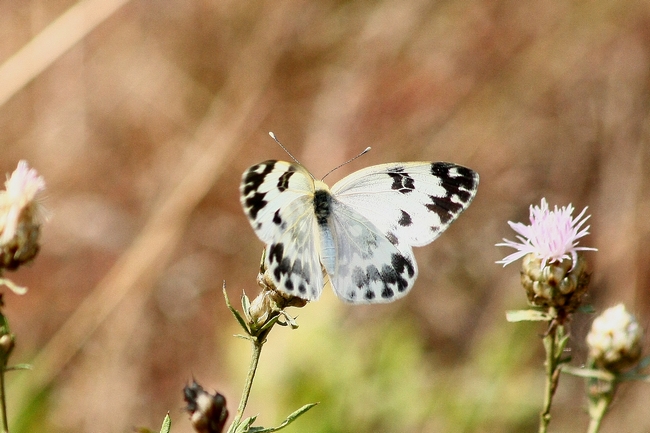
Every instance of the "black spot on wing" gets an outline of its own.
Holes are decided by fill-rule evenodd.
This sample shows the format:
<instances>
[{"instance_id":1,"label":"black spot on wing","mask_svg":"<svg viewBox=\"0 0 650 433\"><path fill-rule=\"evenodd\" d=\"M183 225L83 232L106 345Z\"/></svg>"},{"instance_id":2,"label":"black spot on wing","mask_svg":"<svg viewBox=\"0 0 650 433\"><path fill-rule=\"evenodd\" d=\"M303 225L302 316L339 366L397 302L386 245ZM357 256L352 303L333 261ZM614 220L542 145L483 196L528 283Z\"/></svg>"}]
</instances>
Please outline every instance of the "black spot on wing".
<instances>
[{"instance_id":1,"label":"black spot on wing","mask_svg":"<svg viewBox=\"0 0 650 433\"><path fill-rule=\"evenodd\" d=\"M395 234L391 232L387 232L386 234L386 238L392 243L390 244L397 245L398 243L398 239L395 235Z\"/></svg>"},{"instance_id":2,"label":"black spot on wing","mask_svg":"<svg viewBox=\"0 0 650 433\"><path fill-rule=\"evenodd\" d=\"M394 269L400 274L406 273L409 277L409 278L413 278L415 274L415 269L410 259L406 257L401 254L393 254L391 258L391 263Z\"/></svg>"},{"instance_id":3,"label":"black spot on wing","mask_svg":"<svg viewBox=\"0 0 650 433\"><path fill-rule=\"evenodd\" d=\"M265 199L266 195L265 193L254 192L256 193L251 196L246 198L245 205L249 215L252 219L256 219L258 212L262 210L268 203Z\"/></svg>"},{"instance_id":4,"label":"black spot on wing","mask_svg":"<svg viewBox=\"0 0 650 433\"><path fill-rule=\"evenodd\" d=\"M295 167L291 166L290 166L287 171L280 176L278 180L277 187L280 192L282 192L288 189L290 179L294 175L296 171Z\"/></svg>"},{"instance_id":5,"label":"black spot on wing","mask_svg":"<svg viewBox=\"0 0 650 433\"><path fill-rule=\"evenodd\" d=\"M391 186L391 189L398 191L401 193L405 194L409 193L415 189L414 180L407 172L406 174L404 167L398 166L392 168L388 170L387 174L392 178L393 182Z\"/></svg>"},{"instance_id":6,"label":"black spot on wing","mask_svg":"<svg viewBox=\"0 0 650 433\"><path fill-rule=\"evenodd\" d=\"M451 163L441 162L431 163L431 173L440 179L443 186L447 191L447 197L455 196L459 202L467 203L471 199L478 185L478 176L476 172L468 168Z\"/></svg>"},{"instance_id":7,"label":"black spot on wing","mask_svg":"<svg viewBox=\"0 0 650 433\"><path fill-rule=\"evenodd\" d=\"M276 161L270 160L255 165L251 167L245 172L242 184L242 191L244 195L248 195L249 193L258 189L268 174L272 171Z\"/></svg>"},{"instance_id":8,"label":"black spot on wing","mask_svg":"<svg viewBox=\"0 0 650 433\"><path fill-rule=\"evenodd\" d=\"M266 194L258 191L268 174L272 171L276 161L266 161L252 166L244 173L241 186L241 193L245 210L252 219L256 219L258 212L267 205L267 201L265 200Z\"/></svg>"},{"instance_id":9,"label":"black spot on wing","mask_svg":"<svg viewBox=\"0 0 650 433\"><path fill-rule=\"evenodd\" d=\"M296 259L292 264L289 258L284 257L284 246L282 242L275 244L271 244L268 251L269 264L275 280L283 282L283 287L288 293L292 293L296 288L292 276L297 276L300 282L297 289L299 294L303 295L307 293L307 288L305 284L309 285L310 279L310 275L309 268L303 267L301 259Z\"/></svg>"},{"instance_id":10,"label":"black spot on wing","mask_svg":"<svg viewBox=\"0 0 650 433\"><path fill-rule=\"evenodd\" d=\"M398 224L403 227L405 227L410 226L413 222L411 217L408 213L403 210L401 210L401 215L399 221L398 219Z\"/></svg>"},{"instance_id":11,"label":"black spot on wing","mask_svg":"<svg viewBox=\"0 0 650 433\"><path fill-rule=\"evenodd\" d=\"M382 291L381 293L381 297L385 299L389 299L394 297L395 295L393 289L388 286L385 286Z\"/></svg>"},{"instance_id":12,"label":"black spot on wing","mask_svg":"<svg viewBox=\"0 0 650 433\"><path fill-rule=\"evenodd\" d=\"M449 197L444 197L442 198L433 196L429 196L431 202L425 205L429 211L435 212L439 216L442 223L447 224L449 223L463 210L464 206L462 203L456 203L452 201Z\"/></svg>"},{"instance_id":13,"label":"black spot on wing","mask_svg":"<svg viewBox=\"0 0 650 433\"><path fill-rule=\"evenodd\" d=\"M392 291L391 285L396 287L398 292L402 292L408 289L409 283L403 276L405 272L412 278L414 276L415 270L412 263L407 258L400 254L392 254L391 261L391 266L384 265L382 269L382 280L384 284L384 290L381 292L387 294Z\"/></svg>"},{"instance_id":14,"label":"black spot on wing","mask_svg":"<svg viewBox=\"0 0 650 433\"><path fill-rule=\"evenodd\" d=\"M288 274L291 269L291 264L289 259L284 256L284 247L283 243L277 243L270 246L268 253L269 263L273 272L273 275L276 281L281 281L283 276ZM290 291L293 290L293 286L289 287L285 284L285 288Z\"/></svg>"},{"instance_id":15,"label":"black spot on wing","mask_svg":"<svg viewBox=\"0 0 650 433\"><path fill-rule=\"evenodd\" d=\"M281 230L285 230L286 226L286 224L283 220L280 214L280 210L278 208L274 214L272 221L277 227L278 225Z\"/></svg>"},{"instance_id":16,"label":"black spot on wing","mask_svg":"<svg viewBox=\"0 0 650 433\"><path fill-rule=\"evenodd\" d=\"M371 284L376 283L380 283L381 290L379 294L384 300L390 300L396 295L395 291L401 293L408 289L410 281L406 278L412 279L415 273L415 269L412 262L405 256L396 253L391 256L391 264L384 265L381 270L372 264L368 265L364 268L360 266L355 267L351 274L352 281L356 288L361 291L365 300L372 301L378 295L371 288ZM352 300L356 297L355 291L350 291L348 299Z\"/></svg>"},{"instance_id":17,"label":"black spot on wing","mask_svg":"<svg viewBox=\"0 0 650 433\"><path fill-rule=\"evenodd\" d=\"M427 208L438 215L443 224L449 224L468 205L475 193L478 183L478 175L470 169L450 163L443 162L431 163L431 173L439 179L445 191L445 196L429 196L431 202L426 204Z\"/></svg>"}]
</instances>

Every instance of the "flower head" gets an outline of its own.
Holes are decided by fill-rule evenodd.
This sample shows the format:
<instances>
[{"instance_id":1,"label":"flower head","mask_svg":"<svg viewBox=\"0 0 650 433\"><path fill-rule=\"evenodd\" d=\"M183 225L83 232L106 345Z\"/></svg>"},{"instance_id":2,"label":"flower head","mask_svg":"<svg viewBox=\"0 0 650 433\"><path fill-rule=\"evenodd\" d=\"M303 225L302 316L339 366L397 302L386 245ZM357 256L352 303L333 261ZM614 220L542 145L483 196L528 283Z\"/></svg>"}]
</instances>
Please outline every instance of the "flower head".
<instances>
[{"instance_id":1,"label":"flower head","mask_svg":"<svg viewBox=\"0 0 650 433\"><path fill-rule=\"evenodd\" d=\"M30 169L25 161L21 159L16 169L8 178L5 184L6 190L0 192L0 245L5 245L15 237L20 217L23 211L31 207L35 206L35 199L38 193L44 190L45 186L44 179L34 169Z\"/></svg>"},{"instance_id":2,"label":"flower head","mask_svg":"<svg viewBox=\"0 0 650 433\"><path fill-rule=\"evenodd\" d=\"M573 218L572 214L574 209L572 205L559 208L555 206L554 210L550 211L545 198L542 198L540 206L530 206L530 225L508 221L511 228L519 234L517 238L519 242L503 239L505 241L496 245L515 248L517 251L496 262L505 266L529 254L533 254L537 258L542 259L542 267L549 263L558 263L566 259L572 259L573 266L577 261L577 251L596 250L596 248L578 246L578 240L588 234L589 226L583 227L584 223L589 219L590 215L583 217L587 209L586 206L577 217Z\"/></svg>"},{"instance_id":3,"label":"flower head","mask_svg":"<svg viewBox=\"0 0 650 433\"><path fill-rule=\"evenodd\" d=\"M627 312L623 304L619 304L606 310L594 320L586 341L589 348L589 358L598 366L614 372L619 371L631 365L639 359L641 352L642 329L633 315Z\"/></svg>"},{"instance_id":4,"label":"flower head","mask_svg":"<svg viewBox=\"0 0 650 433\"><path fill-rule=\"evenodd\" d=\"M5 184L6 190L0 191L0 269L14 269L34 258L39 249L38 241L40 233L40 224L42 217L42 210L37 200L38 194L44 190L45 186L44 180L34 169L30 169L25 161L20 161L16 169L8 178Z\"/></svg>"},{"instance_id":5,"label":"flower head","mask_svg":"<svg viewBox=\"0 0 650 433\"><path fill-rule=\"evenodd\" d=\"M198 433L222 433L228 414L225 397L217 392L211 394L203 389L204 388L195 381L184 388L184 399L188 404L186 408L190 415L191 424Z\"/></svg>"}]
</instances>

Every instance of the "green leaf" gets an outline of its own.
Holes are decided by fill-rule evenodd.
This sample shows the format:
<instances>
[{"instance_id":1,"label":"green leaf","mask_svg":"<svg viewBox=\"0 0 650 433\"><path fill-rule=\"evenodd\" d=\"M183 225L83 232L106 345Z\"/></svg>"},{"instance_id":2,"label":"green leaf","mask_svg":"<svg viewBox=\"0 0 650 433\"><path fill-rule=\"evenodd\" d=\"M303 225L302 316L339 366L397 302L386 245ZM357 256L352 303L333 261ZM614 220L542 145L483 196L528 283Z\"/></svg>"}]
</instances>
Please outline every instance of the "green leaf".
<instances>
[{"instance_id":1,"label":"green leaf","mask_svg":"<svg viewBox=\"0 0 650 433\"><path fill-rule=\"evenodd\" d=\"M292 422L312 408L319 403L311 403L306 405L305 405L288 416L279 426L270 428L254 427L249 430L250 433L268 433L275 432L287 426Z\"/></svg>"},{"instance_id":2,"label":"green leaf","mask_svg":"<svg viewBox=\"0 0 650 433\"><path fill-rule=\"evenodd\" d=\"M275 315L266 321L262 327L255 333L255 335L259 335L264 332L266 331L276 324L276 323L280 324L282 323L278 322L280 316L279 315Z\"/></svg>"},{"instance_id":3,"label":"green leaf","mask_svg":"<svg viewBox=\"0 0 650 433\"><path fill-rule=\"evenodd\" d=\"M161 428L160 433L169 433L171 429L171 419L168 412L165 417Z\"/></svg>"},{"instance_id":4,"label":"green leaf","mask_svg":"<svg viewBox=\"0 0 650 433\"><path fill-rule=\"evenodd\" d=\"M529 309L527 310L512 310L506 312L506 317L507 321L511 322L530 321L550 321L552 318L548 313L536 310Z\"/></svg>"},{"instance_id":5,"label":"green leaf","mask_svg":"<svg viewBox=\"0 0 650 433\"><path fill-rule=\"evenodd\" d=\"M251 316L250 315L250 309L251 303L250 305L250 300L245 293L242 293L241 303L242 305L242 310L245 316L248 323L252 323L253 321Z\"/></svg>"},{"instance_id":6,"label":"green leaf","mask_svg":"<svg viewBox=\"0 0 650 433\"><path fill-rule=\"evenodd\" d=\"M615 380L616 376L613 374L604 370L583 368L574 367L566 365L561 366L561 371L564 373L570 374L574 376L601 380L611 382Z\"/></svg>"},{"instance_id":7,"label":"green leaf","mask_svg":"<svg viewBox=\"0 0 650 433\"><path fill-rule=\"evenodd\" d=\"M569 341L569 334L564 334L564 329L561 325L558 329L558 334L557 351L555 355L557 360L560 362L567 362L571 358L569 357L562 360L561 358L566 347Z\"/></svg>"},{"instance_id":8,"label":"green leaf","mask_svg":"<svg viewBox=\"0 0 650 433\"><path fill-rule=\"evenodd\" d=\"M233 308L230 302L226 292L225 286L225 282L224 280L223 287L223 292L227 307L235 317L239 323L240 325L245 331L248 335L251 335L251 333L248 327L248 326L238 311Z\"/></svg>"},{"instance_id":9,"label":"green leaf","mask_svg":"<svg viewBox=\"0 0 650 433\"><path fill-rule=\"evenodd\" d=\"M33 366L34 365L22 363L24 364L17 364L6 368L5 371L22 370L33 370Z\"/></svg>"},{"instance_id":10,"label":"green leaf","mask_svg":"<svg viewBox=\"0 0 650 433\"><path fill-rule=\"evenodd\" d=\"M235 433L247 433L251 431L251 426L258 416L256 415L245 419L238 425L236 431L235 429Z\"/></svg>"}]
</instances>

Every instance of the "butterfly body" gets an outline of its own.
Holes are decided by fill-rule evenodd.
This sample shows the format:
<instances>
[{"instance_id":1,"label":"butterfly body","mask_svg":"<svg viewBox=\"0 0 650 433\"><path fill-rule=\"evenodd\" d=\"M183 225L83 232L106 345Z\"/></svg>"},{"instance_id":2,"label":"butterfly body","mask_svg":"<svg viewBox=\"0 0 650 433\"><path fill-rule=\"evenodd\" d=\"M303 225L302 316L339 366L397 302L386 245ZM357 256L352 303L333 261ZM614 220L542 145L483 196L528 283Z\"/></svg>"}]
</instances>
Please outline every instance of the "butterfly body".
<instances>
[{"instance_id":1,"label":"butterfly body","mask_svg":"<svg viewBox=\"0 0 650 433\"><path fill-rule=\"evenodd\" d=\"M288 294L310 300L319 299L326 276L338 297L350 303L368 303L389 302L404 296L412 287L418 272L411 247L429 244L468 206L476 193L478 174L469 169L450 163L415 162L383 164L362 169L342 179L330 189L323 181L317 180L300 164L281 161L267 161L251 167L244 173L240 189L242 206L259 238L267 245L265 263L276 288Z\"/></svg>"}]
</instances>

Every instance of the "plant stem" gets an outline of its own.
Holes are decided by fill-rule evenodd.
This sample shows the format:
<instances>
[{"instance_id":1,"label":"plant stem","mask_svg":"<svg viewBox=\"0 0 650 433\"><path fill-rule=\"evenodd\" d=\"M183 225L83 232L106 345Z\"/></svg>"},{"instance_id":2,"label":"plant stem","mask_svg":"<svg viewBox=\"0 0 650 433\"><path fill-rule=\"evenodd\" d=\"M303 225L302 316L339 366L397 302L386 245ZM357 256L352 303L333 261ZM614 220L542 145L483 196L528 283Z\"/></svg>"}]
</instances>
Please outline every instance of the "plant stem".
<instances>
[{"instance_id":1,"label":"plant stem","mask_svg":"<svg viewBox=\"0 0 650 433\"><path fill-rule=\"evenodd\" d=\"M603 418L606 412L609 405L608 399L602 398L595 404L591 404L589 412L590 416L590 422L588 428L588 433L596 433L598 432Z\"/></svg>"},{"instance_id":2,"label":"plant stem","mask_svg":"<svg viewBox=\"0 0 650 433\"><path fill-rule=\"evenodd\" d=\"M266 339L252 336L251 340L252 344L252 349L251 360L244 388L237 411L232 423L228 429L228 433L234 433L239 425L240 423L247 404L260 357L262 347Z\"/></svg>"},{"instance_id":3,"label":"plant stem","mask_svg":"<svg viewBox=\"0 0 650 433\"><path fill-rule=\"evenodd\" d=\"M596 433L598 432L603 419L613 398L616 387L616 381L600 381L596 379L592 379L588 385L589 403L589 411L590 421L588 429L588 433Z\"/></svg>"},{"instance_id":4,"label":"plant stem","mask_svg":"<svg viewBox=\"0 0 650 433\"><path fill-rule=\"evenodd\" d=\"M552 322L543 341L546 353L545 367L546 373L546 377L543 408L540 414L540 418L539 433L546 433L551 419L551 406L553 397L558 385L559 375L558 362L561 354L557 354L558 348L558 325Z\"/></svg>"},{"instance_id":5,"label":"plant stem","mask_svg":"<svg viewBox=\"0 0 650 433\"><path fill-rule=\"evenodd\" d=\"M2 413L2 433L9 433L7 413L6 406L5 378L6 366L6 357L2 355L2 361L0 367L0 409Z\"/></svg>"}]
</instances>

